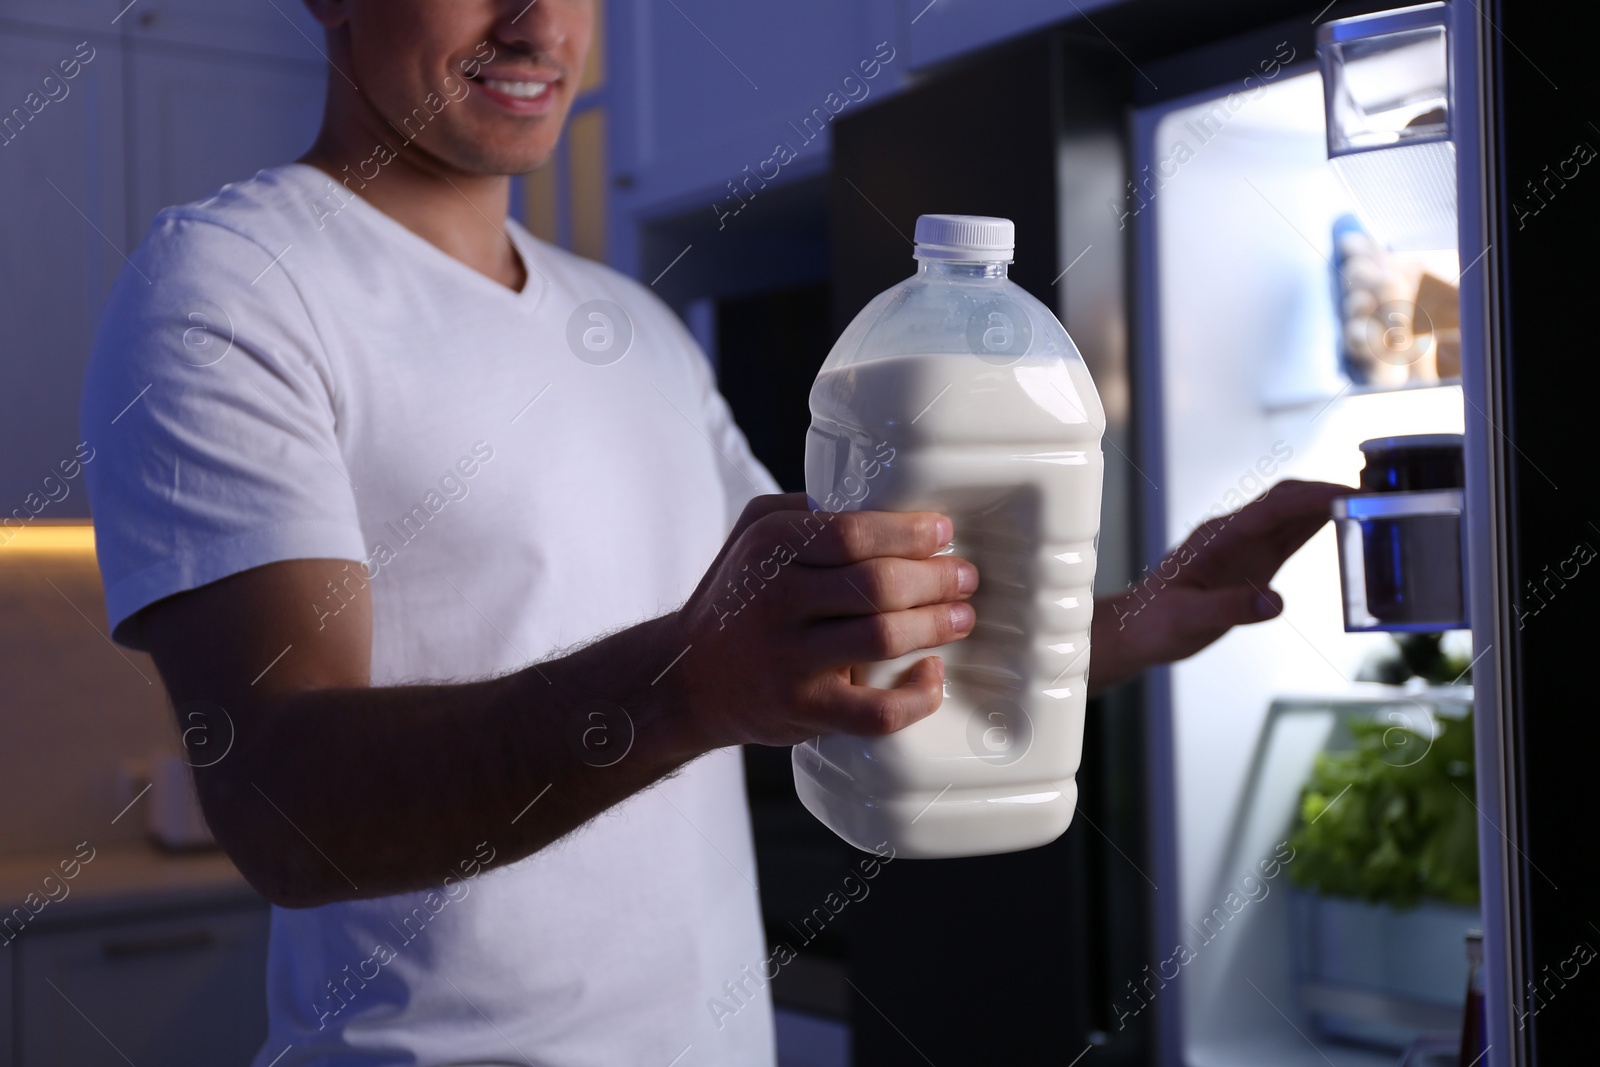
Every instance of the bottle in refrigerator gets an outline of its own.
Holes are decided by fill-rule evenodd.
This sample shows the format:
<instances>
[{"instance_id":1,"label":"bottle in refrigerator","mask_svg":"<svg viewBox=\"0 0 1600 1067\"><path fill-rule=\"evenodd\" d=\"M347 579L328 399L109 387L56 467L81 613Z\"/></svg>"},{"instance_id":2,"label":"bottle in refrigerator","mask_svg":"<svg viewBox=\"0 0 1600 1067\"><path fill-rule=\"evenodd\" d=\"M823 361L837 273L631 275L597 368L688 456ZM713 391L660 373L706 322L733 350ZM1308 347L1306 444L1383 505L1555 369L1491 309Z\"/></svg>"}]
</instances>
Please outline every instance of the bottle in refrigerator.
<instances>
[{"instance_id":1,"label":"bottle in refrigerator","mask_svg":"<svg viewBox=\"0 0 1600 1067\"><path fill-rule=\"evenodd\" d=\"M859 668L857 681L886 688L923 656L937 653L945 662L944 702L934 714L894 734L876 738L824 734L794 748L796 791L809 810L848 842L868 851L889 843L899 856L932 858L1009 852L1048 843L1072 821L1081 748L1102 479L1103 410L1089 372L1070 337L1048 308L1006 277L1015 238L1009 219L927 214L916 226L917 274L871 301L836 342L811 391L805 479L814 505L829 509L938 510L954 520L952 552L972 561L980 572L975 628L967 640Z\"/></svg>"}]
</instances>

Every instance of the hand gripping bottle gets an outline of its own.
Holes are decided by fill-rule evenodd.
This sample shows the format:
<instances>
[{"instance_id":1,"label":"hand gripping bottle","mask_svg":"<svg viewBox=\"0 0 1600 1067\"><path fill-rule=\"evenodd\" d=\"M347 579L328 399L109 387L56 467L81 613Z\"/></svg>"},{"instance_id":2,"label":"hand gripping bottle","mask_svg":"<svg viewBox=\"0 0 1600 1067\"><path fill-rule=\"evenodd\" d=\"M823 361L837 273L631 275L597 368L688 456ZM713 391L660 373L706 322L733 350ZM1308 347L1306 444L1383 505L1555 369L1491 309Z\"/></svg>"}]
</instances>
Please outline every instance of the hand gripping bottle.
<instances>
[{"instance_id":1,"label":"hand gripping bottle","mask_svg":"<svg viewBox=\"0 0 1600 1067\"><path fill-rule=\"evenodd\" d=\"M865 850L889 843L897 855L924 858L1002 853L1043 845L1063 833L1072 819L1081 751L1102 477L1103 411L1091 377L1071 338L1048 308L1006 277L1015 238L1010 219L925 214L916 225L917 274L868 303L835 344L812 388L805 464L808 493L819 510L938 510L952 517L956 537L948 550L972 561L980 571L975 628L967 640L856 669L856 681L887 688L923 655L938 653L947 665L943 704L933 715L887 737L824 735L793 748L796 791L808 809L842 838Z\"/></svg>"}]
</instances>

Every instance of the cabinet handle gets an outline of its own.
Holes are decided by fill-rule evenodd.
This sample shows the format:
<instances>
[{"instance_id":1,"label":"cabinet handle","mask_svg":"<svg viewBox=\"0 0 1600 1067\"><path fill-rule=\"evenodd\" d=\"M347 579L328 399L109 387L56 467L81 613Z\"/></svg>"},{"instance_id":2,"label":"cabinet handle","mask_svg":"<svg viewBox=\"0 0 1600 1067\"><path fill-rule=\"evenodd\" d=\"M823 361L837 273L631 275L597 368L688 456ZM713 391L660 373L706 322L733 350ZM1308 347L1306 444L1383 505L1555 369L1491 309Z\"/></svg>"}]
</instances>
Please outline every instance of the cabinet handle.
<instances>
[{"instance_id":1,"label":"cabinet handle","mask_svg":"<svg viewBox=\"0 0 1600 1067\"><path fill-rule=\"evenodd\" d=\"M201 929L157 937L138 939L109 939L103 942L102 951L107 958L118 959L207 948L213 945L217 939L210 930Z\"/></svg>"}]
</instances>

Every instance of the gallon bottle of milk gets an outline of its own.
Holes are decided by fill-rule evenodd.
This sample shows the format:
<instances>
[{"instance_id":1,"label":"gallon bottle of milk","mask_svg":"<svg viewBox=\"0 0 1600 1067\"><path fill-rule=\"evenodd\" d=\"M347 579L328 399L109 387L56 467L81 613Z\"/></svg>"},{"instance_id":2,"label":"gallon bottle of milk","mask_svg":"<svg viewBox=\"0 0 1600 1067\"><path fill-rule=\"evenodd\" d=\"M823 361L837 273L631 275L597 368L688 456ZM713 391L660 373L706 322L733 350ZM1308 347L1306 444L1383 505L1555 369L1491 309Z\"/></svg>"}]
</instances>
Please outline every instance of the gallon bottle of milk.
<instances>
[{"instance_id":1,"label":"gallon bottle of milk","mask_svg":"<svg viewBox=\"0 0 1600 1067\"><path fill-rule=\"evenodd\" d=\"M809 810L845 840L868 851L888 842L900 857L945 857L1009 852L1045 844L1065 831L1073 814L1081 749L1102 475L1103 411L1090 375L1074 343L1047 307L1007 278L1015 237L1010 219L926 214L916 222L917 274L871 301L836 342L811 391L805 479L814 506L827 510L935 510L951 516L956 537L949 551L972 561L980 573L975 629L967 640L858 669L856 681L886 688L921 657L937 653L947 666L943 703L934 715L879 739L827 734L794 747L793 764L798 795Z\"/></svg>"}]
</instances>

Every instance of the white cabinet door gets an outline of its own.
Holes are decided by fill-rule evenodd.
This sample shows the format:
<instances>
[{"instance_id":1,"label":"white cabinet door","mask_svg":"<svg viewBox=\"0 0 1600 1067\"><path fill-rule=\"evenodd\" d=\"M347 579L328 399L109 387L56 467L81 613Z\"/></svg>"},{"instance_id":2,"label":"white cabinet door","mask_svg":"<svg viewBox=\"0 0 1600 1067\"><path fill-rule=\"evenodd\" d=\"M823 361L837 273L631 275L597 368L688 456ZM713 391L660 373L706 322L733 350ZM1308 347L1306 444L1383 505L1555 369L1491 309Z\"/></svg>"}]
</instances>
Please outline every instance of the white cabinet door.
<instances>
[{"instance_id":1,"label":"white cabinet door","mask_svg":"<svg viewBox=\"0 0 1600 1067\"><path fill-rule=\"evenodd\" d=\"M265 908L202 913L184 917L121 923L67 931L29 931L10 946L17 955L15 972L19 1067L123 1067L127 1064L206 1067L247 1064L266 1036L265 974L269 911Z\"/></svg>"},{"instance_id":2,"label":"white cabinet door","mask_svg":"<svg viewBox=\"0 0 1600 1067\"><path fill-rule=\"evenodd\" d=\"M262 168L292 161L310 147L319 128L324 92L324 71L320 60L276 60L154 45L141 41L129 47L133 89L129 143L133 196L131 225L139 239L162 207L202 199L229 182L246 179Z\"/></svg>"},{"instance_id":3,"label":"white cabinet door","mask_svg":"<svg viewBox=\"0 0 1600 1067\"><path fill-rule=\"evenodd\" d=\"M740 192L757 192L766 180L786 181L799 172L816 173L826 165L832 118L888 95L901 78L905 58L895 52L895 17L891 4L856 0L818 0L800 5L753 4L736 0L681 0L667 5L650 0L613 0L608 7L611 91L615 115L613 171L630 174L633 184L619 199L626 211L685 198L703 199L705 216L711 219L711 202L726 198L732 208L740 203L725 183L750 181ZM775 152L781 143L795 154Z\"/></svg>"},{"instance_id":4,"label":"white cabinet door","mask_svg":"<svg viewBox=\"0 0 1600 1067\"><path fill-rule=\"evenodd\" d=\"M125 215L122 68L121 49L115 37L90 37L74 32L7 26L0 35L0 517L24 507L29 493L43 494L42 480L73 455L77 437L77 406L84 367L104 298L128 251ZM87 516L85 495L75 493L39 512L41 519Z\"/></svg>"},{"instance_id":5,"label":"white cabinet door","mask_svg":"<svg viewBox=\"0 0 1600 1067\"><path fill-rule=\"evenodd\" d=\"M325 46L322 28L308 15L304 0L141 0L122 20L139 41L162 41L215 51L258 53L283 58L321 61ZM118 8L128 0L119 0Z\"/></svg>"},{"instance_id":6,"label":"white cabinet door","mask_svg":"<svg viewBox=\"0 0 1600 1067\"><path fill-rule=\"evenodd\" d=\"M139 0L73 0L0 0L0 20L14 20L48 26L94 33L118 33L121 25L135 16L142 4Z\"/></svg>"}]
</instances>

